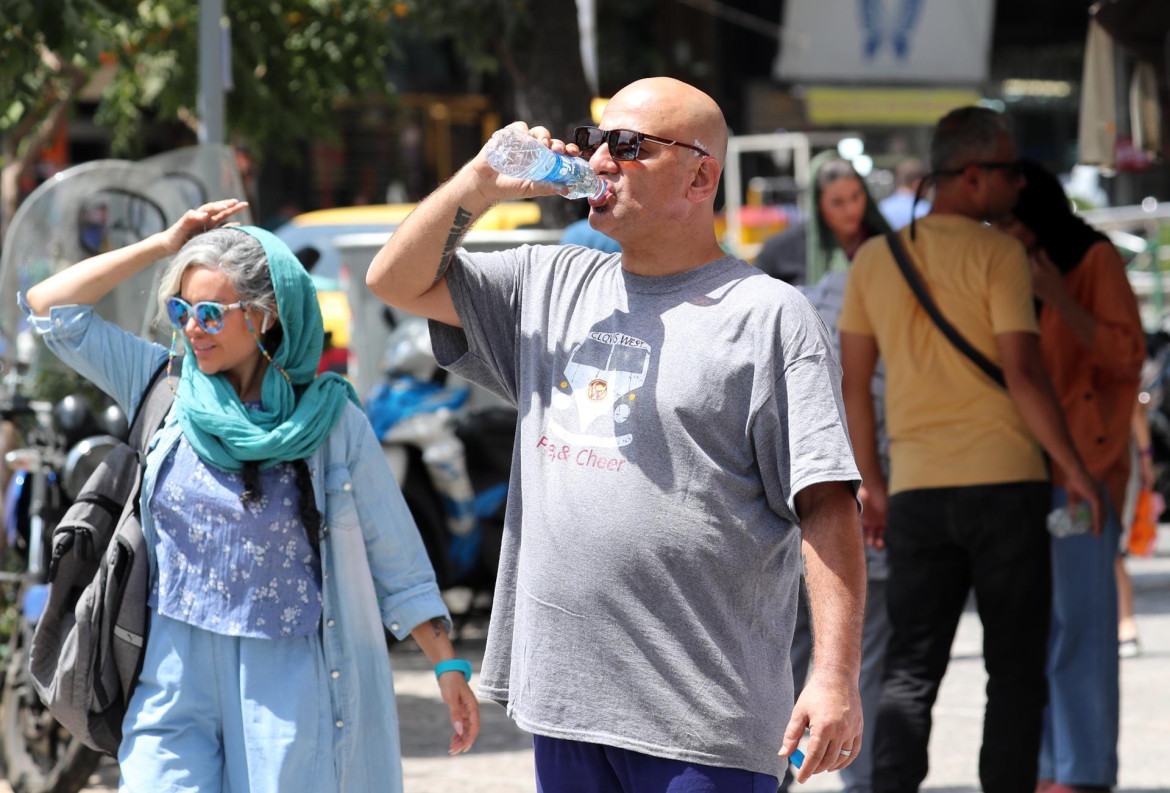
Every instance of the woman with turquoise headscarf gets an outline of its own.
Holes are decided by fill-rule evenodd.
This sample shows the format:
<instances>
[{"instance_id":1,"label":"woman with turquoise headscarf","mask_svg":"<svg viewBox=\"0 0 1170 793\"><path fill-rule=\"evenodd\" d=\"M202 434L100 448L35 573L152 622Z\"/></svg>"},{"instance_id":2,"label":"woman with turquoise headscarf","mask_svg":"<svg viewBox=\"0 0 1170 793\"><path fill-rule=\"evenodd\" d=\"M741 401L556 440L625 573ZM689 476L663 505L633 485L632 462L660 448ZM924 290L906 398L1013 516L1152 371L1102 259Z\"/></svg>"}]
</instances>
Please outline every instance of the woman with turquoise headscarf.
<instances>
[{"instance_id":1,"label":"woman with turquoise headscarf","mask_svg":"<svg viewBox=\"0 0 1170 793\"><path fill-rule=\"evenodd\" d=\"M804 219L768 240L754 261L757 267L772 276L796 285L816 285L826 273L846 271L857 249L870 236L889 233L890 228L869 194L864 181L849 162L831 150L817 155L810 162L810 188L802 208Z\"/></svg>"},{"instance_id":2,"label":"woman with turquoise headscarf","mask_svg":"<svg viewBox=\"0 0 1170 793\"><path fill-rule=\"evenodd\" d=\"M128 704L119 756L123 790L180 791L398 791L402 788L397 718L383 626L400 639L412 635L432 662L452 723L451 754L469 750L479 732L478 704L469 687L470 664L457 660L447 634L449 617L418 533L350 383L336 374L316 375L325 333L310 277L283 242L262 228L219 225L247 205L233 199L206 204L147 240L81 262L32 287L20 300L32 324L56 355L108 393L132 416L156 372L164 366L176 399L146 458L140 505L151 569L150 624L141 674ZM101 319L92 306L121 282L165 257L174 257L160 279L160 312L172 328L170 350Z\"/></svg>"}]
</instances>

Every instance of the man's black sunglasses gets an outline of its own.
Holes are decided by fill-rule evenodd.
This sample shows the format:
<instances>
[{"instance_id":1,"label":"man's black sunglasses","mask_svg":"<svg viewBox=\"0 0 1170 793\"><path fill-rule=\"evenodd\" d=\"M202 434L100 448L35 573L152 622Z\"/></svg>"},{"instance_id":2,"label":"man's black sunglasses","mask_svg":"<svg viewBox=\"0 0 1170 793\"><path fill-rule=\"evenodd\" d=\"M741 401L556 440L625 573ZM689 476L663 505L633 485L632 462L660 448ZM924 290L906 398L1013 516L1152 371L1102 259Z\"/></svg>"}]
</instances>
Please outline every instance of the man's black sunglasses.
<instances>
[{"instance_id":1,"label":"man's black sunglasses","mask_svg":"<svg viewBox=\"0 0 1170 793\"><path fill-rule=\"evenodd\" d=\"M574 130L573 141L580 150L582 157L589 158L602 143L607 143L611 158L617 161L631 161L637 159L643 140L666 146L681 146L692 150L706 157L710 157L709 153L697 146L628 129L605 130L591 126L581 126Z\"/></svg>"}]
</instances>

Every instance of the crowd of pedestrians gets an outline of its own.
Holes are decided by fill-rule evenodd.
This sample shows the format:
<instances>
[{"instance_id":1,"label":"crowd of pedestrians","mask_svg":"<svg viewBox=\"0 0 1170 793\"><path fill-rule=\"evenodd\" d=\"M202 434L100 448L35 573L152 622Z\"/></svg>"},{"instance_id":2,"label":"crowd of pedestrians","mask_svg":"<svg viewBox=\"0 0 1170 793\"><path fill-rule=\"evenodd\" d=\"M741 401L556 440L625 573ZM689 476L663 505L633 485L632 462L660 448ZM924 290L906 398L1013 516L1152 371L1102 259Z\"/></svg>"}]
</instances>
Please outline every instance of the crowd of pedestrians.
<instances>
[{"instance_id":1,"label":"crowd of pedestrians","mask_svg":"<svg viewBox=\"0 0 1170 793\"><path fill-rule=\"evenodd\" d=\"M947 662L959 615L972 589L984 630L984 655L989 679L980 775L985 790L1107 791L1117 781L1119 625L1118 593L1119 543L1131 465L1131 423L1140 431L1144 414L1136 399L1145 343L1136 305L1120 256L1108 240L1076 217L1058 179L1035 163L1018 160L1004 117L988 110L967 107L942 118L933 135L929 172L913 159L898 166L896 193L881 204L894 236L856 210L853 226L842 223L826 188L826 166L814 170L807 225L767 242L756 263L773 276L800 283L815 255L849 261L803 290L840 337L847 416L862 477L863 522L869 546L886 548L888 650L873 650L884 673L879 704L865 707L876 737L843 779L848 791L914 791L926 776L930 714ZM1070 501L1088 501L1093 527L1081 535L1049 538L1046 516ZM1151 486L1148 429L1135 437L1147 489ZM849 163L826 153L831 172L850 172ZM799 233L819 251L807 253L790 240ZM864 196L862 180L854 173L853 195ZM929 186L934 206L921 199Z\"/></svg>"},{"instance_id":2,"label":"crowd of pedestrians","mask_svg":"<svg viewBox=\"0 0 1170 793\"><path fill-rule=\"evenodd\" d=\"M898 191L879 206L849 162L829 153L815 158L804 222L765 244L755 267L721 250L713 216L729 135L721 110L709 96L677 80L652 77L619 90L599 121L559 140L544 126L512 125L556 151L585 157L609 187L563 244L472 255L458 246L464 233L495 201L555 194L556 186L498 175L481 152L417 207L373 259L366 283L386 304L428 318L437 362L511 401L520 409L494 604L479 689L534 736L537 789L551 793L770 792L839 769L849 793L910 793L925 779L932 711L961 612L973 591L983 626L988 685L980 775L984 790L1008 793L1109 791L1117 782L1119 600L1116 564L1131 464L1130 435L1144 343L1135 300L1112 244L1074 217L1055 177L1019 158L1003 115L964 107L938 121L927 166L908 160L897 169ZM223 226L242 205L232 199L204 205L151 239L84 261L31 288L20 303L51 349L133 413L151 375L164 368L177 399L147 458L141 507L152 560L152 618L143 670L126 716L121 758L124 789L171 791L400 790L398 726L382 630L416 639L431 660L452 721L451 753L470 750L480 723L469 670L447 638L448 615L417 531L350 385L338 375L317 374L324 334L309 276L280 240L257 228ZM104 322L91 307L121 281L173 255L159 289L160 317L173 328L170 350ZM1088 518L1083 534L1049 537L1051 512L1083 502Z\"/></svg>"}]
</instances>

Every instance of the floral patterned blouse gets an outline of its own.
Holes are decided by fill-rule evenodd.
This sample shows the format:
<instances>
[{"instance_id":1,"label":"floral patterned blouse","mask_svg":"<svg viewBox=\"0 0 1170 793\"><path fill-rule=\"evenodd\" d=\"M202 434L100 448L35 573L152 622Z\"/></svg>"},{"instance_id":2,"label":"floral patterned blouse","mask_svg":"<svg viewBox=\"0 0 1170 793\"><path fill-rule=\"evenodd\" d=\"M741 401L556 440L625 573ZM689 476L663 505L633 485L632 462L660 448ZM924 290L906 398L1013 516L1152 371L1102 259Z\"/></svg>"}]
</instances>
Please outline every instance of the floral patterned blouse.
<instances>
[{"instance_id":1,"label":"floral patterned blouse","mask_svg":"<svg viewBox=\"0 0 1170 793\"><path fill-rule=\"evenodd\" d=\"M159 613L218 634L271 639L301 636L316 631L322 608L320 561L308 540L299 512L299 496L292 465L280 464L260 472L260 499L246 506L240 500L243 484L242 475L220 471L201 460L185 439L181 439L162 466L149 509L158 529L158 576L153 583L150 603Z\"/></svg>"}]
</instances>

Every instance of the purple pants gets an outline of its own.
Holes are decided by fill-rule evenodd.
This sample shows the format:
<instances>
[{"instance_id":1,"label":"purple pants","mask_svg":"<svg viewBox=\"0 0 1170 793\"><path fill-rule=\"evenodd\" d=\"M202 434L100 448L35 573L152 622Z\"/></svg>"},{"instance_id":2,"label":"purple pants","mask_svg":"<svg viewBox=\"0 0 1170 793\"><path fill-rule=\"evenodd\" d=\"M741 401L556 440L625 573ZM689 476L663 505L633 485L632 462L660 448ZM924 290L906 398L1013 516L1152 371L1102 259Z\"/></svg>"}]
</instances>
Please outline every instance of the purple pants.
<instances>
[{"instance_id":1,"label":"purple pants","mask_svg":"<svg viewBox=\"0 0 1170 793\"><path fill-rule=\"evenodd\" d=\"M775 776L739 769L718 767L656 757L621 748L578 741L553 738L536 735L534 739L536 777L538 793L776 793L779 781Z\"/></svg>"}]
</instances>

